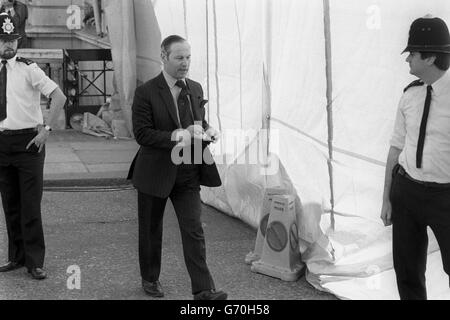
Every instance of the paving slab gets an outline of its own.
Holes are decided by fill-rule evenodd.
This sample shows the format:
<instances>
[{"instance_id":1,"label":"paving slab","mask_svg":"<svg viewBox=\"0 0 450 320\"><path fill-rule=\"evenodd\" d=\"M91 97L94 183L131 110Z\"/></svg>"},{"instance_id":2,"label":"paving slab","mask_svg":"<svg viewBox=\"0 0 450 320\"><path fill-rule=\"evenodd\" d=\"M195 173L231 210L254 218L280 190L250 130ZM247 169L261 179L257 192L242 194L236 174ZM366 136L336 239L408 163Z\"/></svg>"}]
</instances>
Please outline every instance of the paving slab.
<instances>
[{"instance_id":1,"label":"paving slab","mask_svg":"<svg viewBox=\"0 0 450 320\"><path fill-rule=\"evenodd\" d=\"M118 163L116 164L125 163L131 164L135 154L134 150L126 150L119 149L115 150L97 150L79 151L75 151L75 153L82 162L86 164L98 164L109 163L111 164Z\"/></svg>"},{"instance_id":2,"label":"paving slab","mask_svg":"<svg viewBox=\"0 0 450 320\"><path fill-rule=\"evenodd\" d=\"M93 173L106 172L118 172L116 173L122 174L123 172L127 173L130 166L130 164L132 160L131 160L124 163L123 162L119 163L113 163L93 164L86 164L86 166L89 172ZM126 177L126 174L121 176Z\"/></svg>"},{"instance_id":3,"label":"paving slab","mask_svg":"<svg viewBox=\"0 0 450 320\"><path fill-rule=\"evenodd\" d=\"M52 133L47 144L46 160L44 170L44 179L48 186L49 182L52 186L61 181L66 188L71 181L78 185L82 179L94 185L101 183L115 183L124 184L131 162L140 146L133 140L119 139L108 139L100 137L95 137L73 130L67 130L63 131L57 131Z\"/></svg>"},{"instance_id":4,"label":"paving slab","mask_svg":"<svg viewBox=\"0 0 450 320\"><path fill-rule=\"evenodd\" d=\"M55 147L51 146L53 147L47 147L46 150L46 163L72 163L81 162L81 160L73 151L73 149L66 147Z\"/></svg>"},{"instance_id":5,"label":"paving slab","mask_svg":"<svg viewBox=\"0 0 450 320\"><path fill-rule=\"evenodd\" d=\"M44 166L44 180L46 176L46 175L50 174L71 175L81 173L88 173L88 169L86 167L82 162L62 163L52 163L46 162Z\"/></svg>"},{"instance_id":6,"label":"paving slab","mask_svg":"<svg viewBox=\"0 0 450 320\"><path fill-rule=\"evenodd\" d=\"M109 150L125 150L138 151L139 145L135 141L119 140L114 142L109 141L89 142L80 142L68 143L73 150L78 151L84 151L88 150L92 151Z\"/></svg>"}]
</instances>

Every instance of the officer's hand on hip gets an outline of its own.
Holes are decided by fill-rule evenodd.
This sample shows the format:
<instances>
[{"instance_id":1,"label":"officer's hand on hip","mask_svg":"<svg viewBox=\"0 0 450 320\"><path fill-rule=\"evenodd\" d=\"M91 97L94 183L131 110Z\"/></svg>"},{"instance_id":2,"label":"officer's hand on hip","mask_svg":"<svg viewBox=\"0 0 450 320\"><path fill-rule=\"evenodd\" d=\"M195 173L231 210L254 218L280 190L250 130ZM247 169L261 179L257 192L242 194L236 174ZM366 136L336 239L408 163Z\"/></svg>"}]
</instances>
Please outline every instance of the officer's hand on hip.
<instances>
[{"instance_id":1,"label":"officer's hand on hip","mask_svg":"<svg viewBox=\"0 0 450 320\"><path fill-rule=\"evenodd\" d=\"M51 133L42 126L39 126L38 129L38 133L34 139L29 142L26 148L28 150L34 143L38 148L38 152L40 153L43 149L50 134Z\"/></svg>"}]
</instances>

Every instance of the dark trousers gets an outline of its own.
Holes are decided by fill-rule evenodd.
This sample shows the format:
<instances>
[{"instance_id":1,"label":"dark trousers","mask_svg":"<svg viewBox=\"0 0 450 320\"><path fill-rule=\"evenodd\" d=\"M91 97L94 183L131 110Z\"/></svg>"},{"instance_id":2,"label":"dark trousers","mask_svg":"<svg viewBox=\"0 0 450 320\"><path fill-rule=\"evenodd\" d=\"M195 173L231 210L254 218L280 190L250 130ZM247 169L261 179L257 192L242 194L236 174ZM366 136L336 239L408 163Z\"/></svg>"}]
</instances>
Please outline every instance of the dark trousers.
<instances>
[{"instance_id":1,"label":"dark trousers","mask_svg":"<svg viewBox=\"0 0 450 320\"><path fill-rule=\"evenodd\" d=\"M201 222L201 208L198 166L192 165L180 165L178 169L175 185L169 197L173 204L178 220L182 239L184 259L189 274L191 279L192 293L194 294L204 290L214 289L214 283L206 263L206 251L204 234ZM159 198L138 192L139 238L139 258L141 275L144 280L152 282L158 280L160 275L163 225L163 216L168 198Z\"/></svg>"},{"instance_id":2,"label":"dark trousers","mask_svg":"<svg viewBox=\"0 0 450 320\"><path fill-rule=\"evenodd\" d=\"M28 269L44 267L45 246L41 215L41 204L43 189L43 172L45 156L45 149L40 154L35 144L26 150L27 144L34 138L35 134L24 134L9 136L0 133L0 189L8 236L8 260L24 264Z\"/></svg>"},{"instance_id":3,"label":"dark trousers","mask_svg":"<svg viewBox=\"0 0 450 320\"><path fill-rule=\"evenodd\" d=\"M410 180L400 174L396 174L393 179L391 193L393 232L393 250L394 268L396 273L398 290L402 300L427 300L425 275L426 267L428 242L427 227L431 228L437 239L441 253L445 272L450 276L450 187L444 187L426 186ZM442 280L449 282L448 278Z\"/></svg>"}]
</instances>

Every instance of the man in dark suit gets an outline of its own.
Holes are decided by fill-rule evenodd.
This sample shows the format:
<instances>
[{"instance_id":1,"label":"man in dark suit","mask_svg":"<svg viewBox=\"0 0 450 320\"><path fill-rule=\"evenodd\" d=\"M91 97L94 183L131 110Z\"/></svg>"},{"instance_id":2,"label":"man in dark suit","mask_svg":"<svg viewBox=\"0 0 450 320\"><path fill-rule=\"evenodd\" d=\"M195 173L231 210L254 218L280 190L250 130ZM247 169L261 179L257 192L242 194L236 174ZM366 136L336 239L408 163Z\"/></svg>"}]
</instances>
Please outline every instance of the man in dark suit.
<instances>
[{"instance_id":1,"label":"man in dark suit","mask_svg":"<svg viewBox=\"0 0 450 320\"><path fill-rule=\"evenodd\" d=\"M227 298L227 293L220 291L216 291L213 279L207 267L205 242L201 219L200 185L216 187L221 185L220 177L207 147L208 143L218 139L219 133L205 121L205 107L206 102L203 98L203 91L200 84L186 78L189 69L191 53L190 46L186 40L178 36L170 36L163 41L161 48L161 55L164 67L160 75L137 88L132 108L133 131L137 141L141 147L131 166L129 176L138 192L139 240L139 258L143 289L149 296L158 297L164 296L159 280L161 259L163 216L168 197L172 202L178 219L182 237L184 258L191 279L192 291L195 300L221 300Z\"/></svg>"}]
</instances>

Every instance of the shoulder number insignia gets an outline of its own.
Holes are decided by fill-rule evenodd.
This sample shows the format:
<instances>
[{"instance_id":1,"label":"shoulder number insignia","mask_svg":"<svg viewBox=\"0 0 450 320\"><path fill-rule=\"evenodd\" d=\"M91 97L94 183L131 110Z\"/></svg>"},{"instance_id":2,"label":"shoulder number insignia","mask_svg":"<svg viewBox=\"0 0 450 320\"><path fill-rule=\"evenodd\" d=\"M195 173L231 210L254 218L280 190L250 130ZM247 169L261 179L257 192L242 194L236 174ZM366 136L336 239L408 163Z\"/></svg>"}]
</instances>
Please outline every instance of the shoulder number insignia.
<instances>
[{"instance_id":1,"label":"shoulder number insignia","mask_svg":"<svg viewBox=\"0 0 450 320\"><path fill-rule=\"evenodd\" d=\"M34 61L32 61L32 60L20 57L17 57L16 61L19 62L26 63L24 64L30 65L34 63Z\"/></svg>"},{"instance_id":2,"label":"shoulder number insignia","mask_svg":"<svg viewBox=\"0 0 450 320\"><path fill-rule=\"evenodd\" d=\"M410 88L418 86L423 86L424 84L425 83L420 80L416 80L414 81L407 86L404 90L404 92L408 91Z\"/></svg>"}]
</instances>

